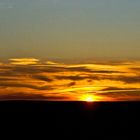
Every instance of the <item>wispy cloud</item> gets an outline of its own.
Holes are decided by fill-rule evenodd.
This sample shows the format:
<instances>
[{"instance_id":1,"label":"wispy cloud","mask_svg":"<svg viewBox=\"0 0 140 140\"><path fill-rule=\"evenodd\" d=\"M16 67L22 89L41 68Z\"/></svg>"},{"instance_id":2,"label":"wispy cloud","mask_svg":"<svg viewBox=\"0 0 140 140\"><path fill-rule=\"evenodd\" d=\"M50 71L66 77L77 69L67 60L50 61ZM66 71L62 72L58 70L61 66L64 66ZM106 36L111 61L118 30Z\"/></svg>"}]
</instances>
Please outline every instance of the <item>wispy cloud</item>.
<instances>
[{"instance_id":1,"label":"wispy cloud","mask_svg":"<svg viewBox=\"0 0 140 140\"><path fill-rule=\"evenodd\" d=\"M102 62L86 63L70 64L58 63L51 61L45 61L43 62L38 59L32 58L11 58L9 63L0 63L0 99L4 98L11 99L34 99L39 98L37 99L58 100L78 100L82 95L87 94L91 94L95 96L100 100L140 100L140 75L139 71L140 67L139 62L125 62L121 61L116 63L111 62L101 63Z\"/></svg>"},{"instance_id":2,"label":"wispy cloud","mask_svg":"<svg viewBox=\"0 0 140 140\"><path fill-rule=\"evenodd\" d=\"M40 61L38 59L32 58L12 58L11 60L10 58L11 64L18 65L31 65L36 64Z\"/></svg>"}]
</instances>

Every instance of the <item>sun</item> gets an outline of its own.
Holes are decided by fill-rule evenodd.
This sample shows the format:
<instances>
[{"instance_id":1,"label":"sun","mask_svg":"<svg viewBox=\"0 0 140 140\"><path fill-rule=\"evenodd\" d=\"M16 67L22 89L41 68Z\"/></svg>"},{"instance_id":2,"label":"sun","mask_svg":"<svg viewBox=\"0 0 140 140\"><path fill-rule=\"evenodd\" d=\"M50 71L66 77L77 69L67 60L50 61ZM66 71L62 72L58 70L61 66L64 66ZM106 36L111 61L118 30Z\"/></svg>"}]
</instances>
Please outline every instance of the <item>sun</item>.
<instances>
[{"instance_id":1,"label":"sun","mask_svg":"<svg viewBox=\"0 0 140 140\"><path fill-rule=\"evenodd\" d=\"M92 96L90 96L85 99L87 102L93 102L94 100Z\"/></svg>"},{"instance_id":2,"label":"sun","mask_svg":"<svg viewBox=\"0 0 140 140\"><path fill-rule=\"evenodd\" d=\"M90 102L94 102L95 100L94 96L92 95L83 95L81 98L82 101Z\"/></svg>"}]
</instances>

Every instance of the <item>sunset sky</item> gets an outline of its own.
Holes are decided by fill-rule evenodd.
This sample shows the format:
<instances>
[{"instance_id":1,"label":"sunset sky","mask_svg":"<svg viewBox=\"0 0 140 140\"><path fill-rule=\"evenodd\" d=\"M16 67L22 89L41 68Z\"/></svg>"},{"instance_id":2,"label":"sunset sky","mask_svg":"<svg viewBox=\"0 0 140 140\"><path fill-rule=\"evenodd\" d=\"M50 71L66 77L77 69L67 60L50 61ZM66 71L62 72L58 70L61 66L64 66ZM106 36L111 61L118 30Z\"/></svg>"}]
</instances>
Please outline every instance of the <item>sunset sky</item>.
<instances>
[{"instance_id":1,"label":"sunset sky","mask_svg":"<svg viewBox=\"0 0 140 140\"><path fill-rule=\"evenodd\" d=\"M59 100L81 100L86 96L94 95L94 99L98 101L131 100L140 100L140 0L57 0L0 0L0 99L36 99Z\"/></svg>"}]
</instances>

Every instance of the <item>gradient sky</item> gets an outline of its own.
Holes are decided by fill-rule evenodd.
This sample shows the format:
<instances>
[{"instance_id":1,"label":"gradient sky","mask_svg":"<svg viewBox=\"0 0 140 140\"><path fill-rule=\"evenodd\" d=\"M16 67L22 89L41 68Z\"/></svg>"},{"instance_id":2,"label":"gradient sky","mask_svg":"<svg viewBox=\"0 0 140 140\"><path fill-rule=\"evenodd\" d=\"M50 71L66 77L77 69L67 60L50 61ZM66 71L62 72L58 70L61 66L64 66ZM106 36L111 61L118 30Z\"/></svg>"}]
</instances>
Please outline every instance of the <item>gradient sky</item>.
<instances>
[{"instance_id":1,"label":"gradient sky","mask_svg":"<svg viewBox=\"0 0 140 140\"><path fill-rule=\"evenodd\" d=\"M54 100L86 100L94 98L94 101L129 101L140 100L140 0L59 0L0 0L0 100L19 99L31 99Z\"/></svg>"},{"instance_id":2,"label":"gradient sky","mask_svg":"<svg viewBox=\"0 0 140 140\"><path fill-rule=\"evenodd\" d=\"M33 57L41 59L47 58L72 59L70 58L85 59L89 58L93 59L95 58L118 59L140 59L140 0L0 0L0 59L3 60L10 58L24 57L25 58L29 57Z\"/></svg>"}]
</instances>

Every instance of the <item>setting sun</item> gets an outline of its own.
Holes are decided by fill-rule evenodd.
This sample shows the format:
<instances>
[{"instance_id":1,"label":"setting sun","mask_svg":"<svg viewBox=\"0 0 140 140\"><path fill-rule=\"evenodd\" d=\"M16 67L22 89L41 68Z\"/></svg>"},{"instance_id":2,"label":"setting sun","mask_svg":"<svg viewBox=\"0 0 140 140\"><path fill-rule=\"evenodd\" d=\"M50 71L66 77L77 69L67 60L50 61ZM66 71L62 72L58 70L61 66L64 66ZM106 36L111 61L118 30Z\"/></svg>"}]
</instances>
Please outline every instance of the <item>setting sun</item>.
<instances>
[{"instance_id":1,"label":"setting sun","mask_svg":"<svg viewBox=\"0 0 140 140\"><path fill-rule=\"evenodd\" d=\"M83 95L81 98L82 101L90 102L94 102L95 100L94 96L92 95Z\"/></svg>"},{"instance_id":2,"label":"setting sun","mask_svg":"<svg viewBox=\"0 0 140 140\"><path fill-rule=\"evenodd\" d=\"M94 101L93 97L90 96L86 98L86 101L89 102L93 102Z\"/></svg>"}]
</instances>

